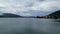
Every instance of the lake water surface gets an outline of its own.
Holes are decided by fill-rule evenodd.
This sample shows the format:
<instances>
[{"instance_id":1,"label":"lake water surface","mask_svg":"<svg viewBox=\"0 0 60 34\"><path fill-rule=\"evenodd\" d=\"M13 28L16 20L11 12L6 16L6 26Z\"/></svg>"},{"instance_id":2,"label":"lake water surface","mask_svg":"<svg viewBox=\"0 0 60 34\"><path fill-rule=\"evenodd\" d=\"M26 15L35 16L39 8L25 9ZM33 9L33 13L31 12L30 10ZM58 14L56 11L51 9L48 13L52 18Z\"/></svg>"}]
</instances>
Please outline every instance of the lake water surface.
<instances>
[{"instance_id":1,"label":"lake water surface","mask_svg":"<svg viewBox=\"0 0 60 34\"><path fill-rule=\"evenodd\" d=\"M58 19L45 19L33 18L0 18L0 34L60 34L60 20Z\"/></svg>"}]
</instances>

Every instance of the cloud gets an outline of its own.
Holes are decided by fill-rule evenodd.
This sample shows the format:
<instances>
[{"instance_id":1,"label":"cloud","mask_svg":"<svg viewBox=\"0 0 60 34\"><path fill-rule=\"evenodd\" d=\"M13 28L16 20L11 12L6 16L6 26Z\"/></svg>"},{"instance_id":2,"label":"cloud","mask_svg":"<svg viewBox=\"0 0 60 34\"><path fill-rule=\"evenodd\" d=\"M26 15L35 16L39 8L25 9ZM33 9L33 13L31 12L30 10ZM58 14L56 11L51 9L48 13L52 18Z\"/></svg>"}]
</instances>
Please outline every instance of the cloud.
<instances>
[{"instance_id":1,"label":"cloud","mask_svg":"<svg viewBox=\"0 0 60 34\"><path fill-rule=\"evenodd\" d=\"M60 9L60 3L59 5L60 1L45 1L41 3L37 3L30 8L33 10L38 10L47 11L51 11L56 9Z\"/></svg>"},{"instance_id":2,"label":"cloud","mask_svg":"<svg viewBox=\"0 0 60 34\"><path fill-rule=\"evenodd\" d=\"M52 12L60 9L60 0L0 0L0 11L4 13L14 13L20 15L25 15L25 16L29 15L27 16L31 15L29 16L34 15L40 15L42 14L38 14L41 13L43 14L41 15L46 15Z\"/></svg>"}]
</instances>

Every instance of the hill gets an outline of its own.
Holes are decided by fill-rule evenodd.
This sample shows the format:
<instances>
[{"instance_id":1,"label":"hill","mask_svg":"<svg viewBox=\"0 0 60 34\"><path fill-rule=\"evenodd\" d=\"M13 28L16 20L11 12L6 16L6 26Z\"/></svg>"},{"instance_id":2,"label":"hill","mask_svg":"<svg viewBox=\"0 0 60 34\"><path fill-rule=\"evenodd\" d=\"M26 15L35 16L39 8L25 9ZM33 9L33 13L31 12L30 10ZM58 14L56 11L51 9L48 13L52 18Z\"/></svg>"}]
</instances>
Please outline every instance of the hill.
<instances>
[{"instance_id":1,"label":"hill","mask_svg":"<svg viewBox=\"0 0 60 34\"><path fill-rule=\"evenodd\" d=\"M17 14L7 13L3 13L3 15L0 15L0 17L21 17L23 16L15 15Z\"/></svg>"},{"instance_id":2,"label":"hill","mask_svg":"<svg viewBox=\"0 0 60 34\"><path fill-rule=\"evenodd\" d=\"M37 18L60 18L60 10L59 10L57 11L56 11L48 15L39 17L38 15Z\"/></svg>"},{"instance_id":3,"label":"hill","mask_svg":"<svg viewBox=\"0 0 60 34\"><path fill-rule=\"evenodd\" d=\"M53 16L55 18L60 18L60 10L59 10L57 11L56 11L52 13L49 15L47 16Z\"/></svg>"}]
</instances>

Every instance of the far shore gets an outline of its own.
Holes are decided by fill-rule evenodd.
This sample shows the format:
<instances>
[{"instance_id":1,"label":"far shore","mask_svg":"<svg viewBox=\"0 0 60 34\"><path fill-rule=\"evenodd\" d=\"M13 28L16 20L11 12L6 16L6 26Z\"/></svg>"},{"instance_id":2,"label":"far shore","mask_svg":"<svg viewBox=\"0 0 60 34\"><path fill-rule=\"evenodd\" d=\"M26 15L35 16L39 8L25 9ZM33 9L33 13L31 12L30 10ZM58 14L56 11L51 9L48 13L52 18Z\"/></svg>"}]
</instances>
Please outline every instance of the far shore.
<instances>
[{"instance_id":1,"label":"far shore","mask_svg":"<svg viewBox=\"0 0 60 34\"><path fill-rule=\"evenodd\" d=\"M38 17L0 17L1 18L36 18L41 19L39 18L48 19L60 19L60 18L50 18Z\"/></svg>"}]
</instances>

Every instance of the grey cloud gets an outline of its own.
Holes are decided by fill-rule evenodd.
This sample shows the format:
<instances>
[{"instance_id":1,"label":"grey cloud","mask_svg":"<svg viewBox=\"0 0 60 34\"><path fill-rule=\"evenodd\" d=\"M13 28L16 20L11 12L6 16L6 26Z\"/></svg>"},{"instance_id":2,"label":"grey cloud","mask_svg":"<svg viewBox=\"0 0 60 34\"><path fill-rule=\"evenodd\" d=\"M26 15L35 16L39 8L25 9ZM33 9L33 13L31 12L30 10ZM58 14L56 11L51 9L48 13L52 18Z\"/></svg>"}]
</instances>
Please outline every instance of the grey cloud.
<instances>
[{"instance_id":1,"label":"grey cloud","mask_svg":"<svg viewBox=\"0 0 60 34\"><path fill-rule=\"evenodd\" d=\"M60 0L0 0L0 8L2 12L15 13L20 15L45 15L45 14L48 14L56 10L59 10L60 9ZM2 6L3 8L1 8ZM31 11L32 9L33 11ZM5 9L4 8L5 8Z\"/></svg>"}]
</instances>

